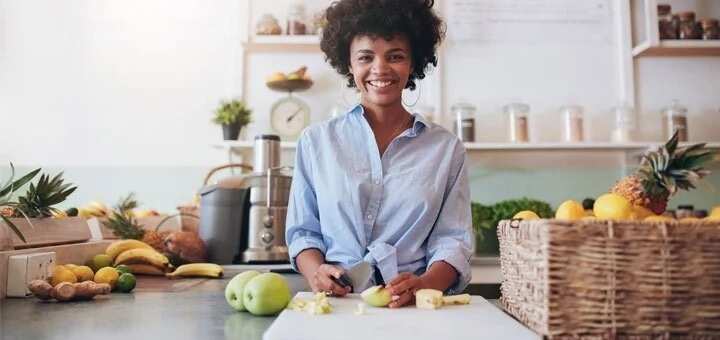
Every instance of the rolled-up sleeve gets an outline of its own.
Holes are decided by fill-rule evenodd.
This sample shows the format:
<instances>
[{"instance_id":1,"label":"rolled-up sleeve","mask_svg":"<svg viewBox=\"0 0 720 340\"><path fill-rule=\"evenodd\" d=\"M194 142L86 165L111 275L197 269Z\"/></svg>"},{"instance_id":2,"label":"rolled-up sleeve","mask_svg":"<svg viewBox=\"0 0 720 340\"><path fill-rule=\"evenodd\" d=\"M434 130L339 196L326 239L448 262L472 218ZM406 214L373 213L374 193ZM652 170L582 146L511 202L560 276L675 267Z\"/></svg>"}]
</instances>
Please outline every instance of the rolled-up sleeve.
<instances>
[{"instance_id":1,"label":"rolled-up sleeve","mask_svg":"<svg viewBox=\"0 0 720 340\"><path fill-rule=\"evenodd\" d=\"M474 238L472 228L470 193L465 161L465 149L459 142L455 149L451 172L454 176L449 179L444 201L436 223L428 239L427 248L429 261L427 269L435 262L444 261L452 266L457 271L459 275L456 281L448 290L449 295L463 291L471 279L470 259L472 255Z\"/></svg>"},{"instance_id":2,"label":"rolled-up sleeve","mask_svg":"<svg viewBox=\"0 0 720 340\"><path fill-rule=\"evenodd\" d=\"M295 260L298 254L306 249L315 248L319 250L324 254L326 249L321 233L317 200L313 184L312 171L312 150L307 129L298 141L295 160L295 164L286 220L286 231L285 238L288 246L289 256L293 269L298 270Z\"/></svg>"}]
</instances>

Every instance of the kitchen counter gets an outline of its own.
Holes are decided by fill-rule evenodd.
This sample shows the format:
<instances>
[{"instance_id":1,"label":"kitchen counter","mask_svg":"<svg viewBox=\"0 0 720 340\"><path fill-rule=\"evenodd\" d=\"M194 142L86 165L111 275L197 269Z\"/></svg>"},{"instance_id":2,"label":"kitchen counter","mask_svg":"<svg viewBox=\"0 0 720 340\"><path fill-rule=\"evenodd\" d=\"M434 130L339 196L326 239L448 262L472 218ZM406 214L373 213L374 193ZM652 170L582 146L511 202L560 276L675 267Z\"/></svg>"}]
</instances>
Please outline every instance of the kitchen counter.
<instances>
[{"instance_id":1,"label":"kitchen counter","mask_svg":"<svg viewBox=\"0 0 720 340\"><path fill-rule=\"evenodd\" d=\"M257 317L247 313L234 312L227 304L224 298L224 288L228 280L237 273L237 269L229 269L222 280L188 279L174 283L174 289L162 291L158 284L165 284L166 279L140 277L136 290L131 294L113 293L111 297L98 297L95 301L59 303L53 302L42 302L34 298L0 300L0 340L19 339L116 339L129 340L152 339L237 339L250 340L259 339L276 317ZM307 284L299 274L283 274L287 279L293 293L310 290Z\"/></svg>"}]
</instances>

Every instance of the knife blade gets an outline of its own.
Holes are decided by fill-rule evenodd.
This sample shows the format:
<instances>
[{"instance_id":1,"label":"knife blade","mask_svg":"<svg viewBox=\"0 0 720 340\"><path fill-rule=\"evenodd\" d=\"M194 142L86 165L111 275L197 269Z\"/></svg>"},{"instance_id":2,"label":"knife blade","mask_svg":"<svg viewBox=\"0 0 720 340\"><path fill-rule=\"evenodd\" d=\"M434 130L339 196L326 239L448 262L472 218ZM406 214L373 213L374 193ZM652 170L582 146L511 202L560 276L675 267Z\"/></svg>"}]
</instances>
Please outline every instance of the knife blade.
<instances>
[{"instance_id":1,"label":"knife blade","mask_svg":"<svg viewBox=\"0 0 720 340\"><path fill-rule=\"evenodd\" d=\"M369 263L364 261L360 261L352 267L347 270L337 279L333 278L336 283L344 287L348 286L352 287L352 291L358 291L364 289L372 276L373 272L372 267Z\"/></svg>"}]
</instances>

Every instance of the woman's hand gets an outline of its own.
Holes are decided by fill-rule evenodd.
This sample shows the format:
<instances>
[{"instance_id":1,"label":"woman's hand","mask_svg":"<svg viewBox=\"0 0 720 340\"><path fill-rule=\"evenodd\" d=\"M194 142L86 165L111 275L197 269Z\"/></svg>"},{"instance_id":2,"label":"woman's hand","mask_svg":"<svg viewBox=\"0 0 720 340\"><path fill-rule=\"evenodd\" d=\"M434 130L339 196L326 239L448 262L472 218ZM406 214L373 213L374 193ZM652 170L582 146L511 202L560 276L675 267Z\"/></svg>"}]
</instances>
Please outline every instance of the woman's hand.
<instances>
[{"instance_id":1,"label":"woman's hand","mask_svg":"<svg viewBox=\"0 0 720 340\"><path fill-rule=\"evenodd\" d=\"M414 303L415 299L415 292L420 289L425 288L422 278L411 273L401 273L385 287L390 290L392 297L392 302L387 306L391 308L397 308Z\"/></svg>"},{"instance_id":2,"label":"woman's hand","mask_svg":"<svg viewBox=\"0 0 720 340\"><path fill-rule=\"evenodd\" d=\"M307 278L310 285L314 292L323 292L329 295L338 296L342 297L349 293L352 290L350 286L344 288L333 280L333 278L338 279L345 271L340 267L328 264L322 264Z\"/></svg>"}]
</instances>

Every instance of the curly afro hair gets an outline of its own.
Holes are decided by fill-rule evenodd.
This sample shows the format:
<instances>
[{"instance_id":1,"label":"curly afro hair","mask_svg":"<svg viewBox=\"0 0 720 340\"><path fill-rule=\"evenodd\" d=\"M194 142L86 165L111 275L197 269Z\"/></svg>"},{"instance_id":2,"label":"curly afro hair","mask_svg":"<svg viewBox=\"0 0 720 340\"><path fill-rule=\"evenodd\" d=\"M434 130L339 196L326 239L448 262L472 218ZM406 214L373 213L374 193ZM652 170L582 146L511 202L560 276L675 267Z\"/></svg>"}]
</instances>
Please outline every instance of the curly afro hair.
<instances>
[{"instance_id":1,"label":"curly afro hair","mask_svg":"<svg viewBox=\"0 0 720 340\"><path fill-rule=\"evenodd\" d=\"M405 87L413 91L416 87L414 79L424 79L428 63L437 66L436 48L444 37L445 33L443 21L432 11L434 0L340 0L333 3L326 11L327 24L324 28L321 43L321 48L331 66L348 79L347 87L357 87L349 68L350 62L350 46L355 36L362 35L384 38L389 41L398 34L404 35L408 40L410 44L412 58L412 71Z\"/></svg>"}]
</instances>

